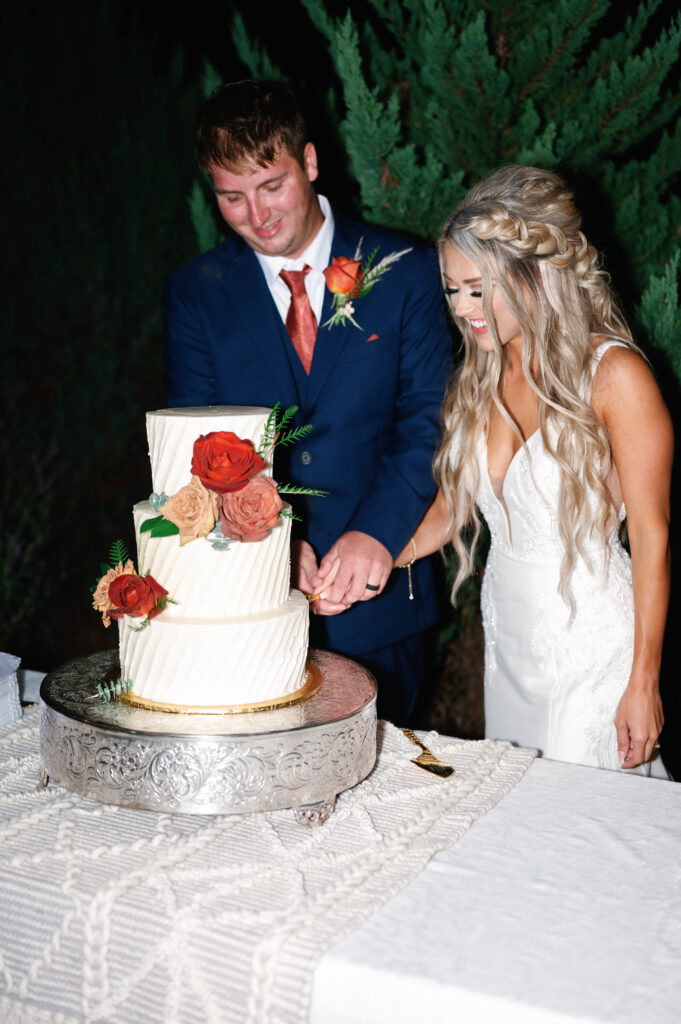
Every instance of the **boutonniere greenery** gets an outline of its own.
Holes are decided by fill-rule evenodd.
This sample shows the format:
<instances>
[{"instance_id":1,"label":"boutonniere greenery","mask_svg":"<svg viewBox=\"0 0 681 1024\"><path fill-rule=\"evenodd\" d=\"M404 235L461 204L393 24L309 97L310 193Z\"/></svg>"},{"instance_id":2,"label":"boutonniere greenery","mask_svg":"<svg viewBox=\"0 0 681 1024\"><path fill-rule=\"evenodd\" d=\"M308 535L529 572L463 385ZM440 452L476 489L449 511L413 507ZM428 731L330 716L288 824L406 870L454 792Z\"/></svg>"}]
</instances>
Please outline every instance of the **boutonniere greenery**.
<instances>
[{"instance_id":1,"label":"boutonniere greenery","mask_svg":"<svg viewBox=\"0 0 681 1024\"><path fill-rule=\"evenodd\" d=\"M339 324L345 327L348 321L360 330L361 328L354 318L355 310L354 301L369 293L377 282L390 267L411 251L411 247L400 251L391 253L374 263L380 247L376 247L365 262L361 257L362 237L359 242L354 258L344 257L334 257L331 265L323 271L327 286L333 294L332 315L322 326L330 328Z\"/></svg>"}]
</instances>

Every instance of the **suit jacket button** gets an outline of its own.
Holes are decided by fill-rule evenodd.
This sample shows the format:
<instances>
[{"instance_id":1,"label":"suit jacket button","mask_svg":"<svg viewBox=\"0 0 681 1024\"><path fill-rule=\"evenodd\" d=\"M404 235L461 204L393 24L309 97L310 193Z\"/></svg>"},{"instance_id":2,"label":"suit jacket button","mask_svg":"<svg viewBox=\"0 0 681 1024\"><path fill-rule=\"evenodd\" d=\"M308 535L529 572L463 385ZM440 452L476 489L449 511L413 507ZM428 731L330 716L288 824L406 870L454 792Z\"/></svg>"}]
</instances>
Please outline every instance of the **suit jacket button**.
<instances>
[{"instance_id":1,"label":"suit jacket button","mask_svg":"<svg viewBox=\"0 0 681 1024\"><path fill-rule=\"evenodd\" d=\"M303 465L309 465L312 461L312 454L308 451L303 451L300 455L300 460Z\"/></svg>"}]
</instances>

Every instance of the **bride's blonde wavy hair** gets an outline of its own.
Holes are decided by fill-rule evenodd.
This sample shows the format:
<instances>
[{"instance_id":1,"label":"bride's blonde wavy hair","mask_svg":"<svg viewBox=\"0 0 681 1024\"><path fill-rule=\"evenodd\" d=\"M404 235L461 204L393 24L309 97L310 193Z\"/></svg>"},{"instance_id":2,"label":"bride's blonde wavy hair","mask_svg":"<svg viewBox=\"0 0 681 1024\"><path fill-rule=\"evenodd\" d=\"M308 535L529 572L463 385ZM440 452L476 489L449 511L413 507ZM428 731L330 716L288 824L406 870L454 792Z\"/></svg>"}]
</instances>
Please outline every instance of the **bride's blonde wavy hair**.
<instances>
[{"instance_id":1,"label":"bride's blonde wavy hair","mask_svg":"<svg viewBox=\"0 0 681 1024\"><path fill-rule=\"evenodd\" d=\"M538 422L543 444L560 468L558 523L564 550L558 591L574 611L569 582L578 554L588 562L584 544L588 536L600 536L606 558L606 531L613 513L613 502L606 483L612 464L608 437L590 405L595 338L616 339L637 351L629 329L614 300L595 250L581 231L581 217L573 203L571 190L557 174L532 167L510 164L473 187L446 220L439 243L441 263L449 243L474 263L481 273L483 310L494 349L488 353L479 348L467 319L453 317L463 334L464 360L453 379L443 406L444 436L435 461L435 474L448 502L449 524L443 543L452 542L459 564L452 592L453 602L462 583L472 572L481 522L474 500L480 481L476 454L485 442L493 404L522 441L518 428L502 405L500 390L506 358L496 330L492 308L493 281L522 330L522 371L539 400ZM588 495L595 495L596 517ZM472 526L472 542L465 540Z\"/></svg>"}]
</instances>

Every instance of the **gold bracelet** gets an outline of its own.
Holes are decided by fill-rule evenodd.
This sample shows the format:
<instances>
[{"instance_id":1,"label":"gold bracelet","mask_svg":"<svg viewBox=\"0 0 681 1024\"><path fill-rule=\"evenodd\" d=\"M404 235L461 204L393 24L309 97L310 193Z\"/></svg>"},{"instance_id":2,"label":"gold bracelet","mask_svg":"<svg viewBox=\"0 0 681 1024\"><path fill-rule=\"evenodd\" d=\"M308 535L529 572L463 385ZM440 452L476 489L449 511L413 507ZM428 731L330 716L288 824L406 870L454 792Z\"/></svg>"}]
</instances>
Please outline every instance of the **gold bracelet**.
<instances>
[{"instance_id":1,"label":"gold bracelet","mask_svg":"<svg viewBox=\"0 0 681 1024\"><path fill-rule=\"evenodd\" d=\"M408 573L408 578L409 600L414 600L411 568L416 559L416 545L413 535L410 539L413 552L411 560L408 563L398 566L398 568L406 568Z\"/></svg>"}]
</instances>

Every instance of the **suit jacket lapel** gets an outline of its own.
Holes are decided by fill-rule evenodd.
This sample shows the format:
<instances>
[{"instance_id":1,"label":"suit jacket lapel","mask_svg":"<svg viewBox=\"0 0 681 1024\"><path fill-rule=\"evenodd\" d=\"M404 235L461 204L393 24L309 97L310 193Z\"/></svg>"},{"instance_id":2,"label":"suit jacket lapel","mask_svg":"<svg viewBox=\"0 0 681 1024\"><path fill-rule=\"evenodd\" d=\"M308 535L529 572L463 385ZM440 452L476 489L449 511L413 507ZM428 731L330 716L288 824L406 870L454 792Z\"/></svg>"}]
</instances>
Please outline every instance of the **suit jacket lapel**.
<instances>
[{"instance_id":1,"label":"suit jacket lapel","mask_svg":"<svg viewBox=\"0 0 681 1024\"><path fill-rule=\"evenodd\" d=\"M308 407L312 407L317 400L324 385L348 339L348 332L358 330L353 325L326 327L321 326L331 317L333 294L326 288L324 299L321 322L318 331L307 391ZM361 227L334 212L334 234L331 251L331 257L340 256L354 257L361 234ZM364 251L363 258L367 255Z\"/></svg>"},{"instance_id":2,"label":"suit jacket lapel","mask_svg":"<svg viewBox=\"0 0 681 1024\"><path fill-rule=\"evenodd\" d=\"M255 255L243 242L235 256L226 254L225 259L228 266L223 282L231 307L241 323L247 341L259 355L263 366L270 371L277 384L277 394L282 406L301 405L301 399L286 347L290 341Z\"/></svg>"}]
</instances>

